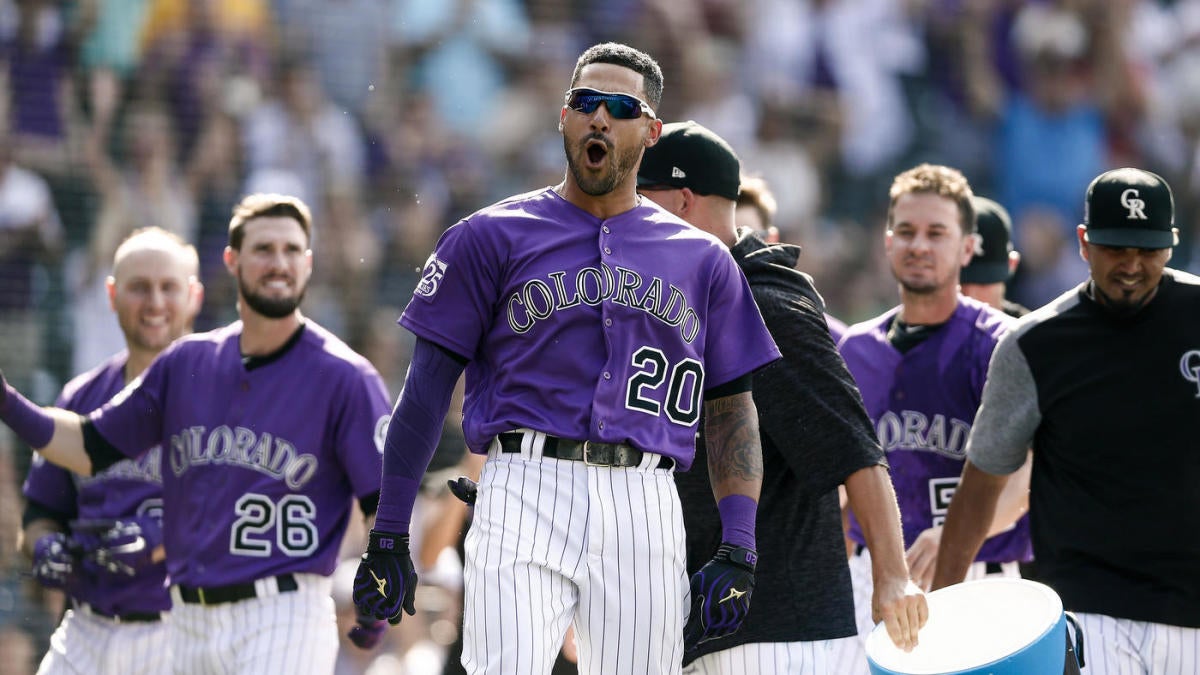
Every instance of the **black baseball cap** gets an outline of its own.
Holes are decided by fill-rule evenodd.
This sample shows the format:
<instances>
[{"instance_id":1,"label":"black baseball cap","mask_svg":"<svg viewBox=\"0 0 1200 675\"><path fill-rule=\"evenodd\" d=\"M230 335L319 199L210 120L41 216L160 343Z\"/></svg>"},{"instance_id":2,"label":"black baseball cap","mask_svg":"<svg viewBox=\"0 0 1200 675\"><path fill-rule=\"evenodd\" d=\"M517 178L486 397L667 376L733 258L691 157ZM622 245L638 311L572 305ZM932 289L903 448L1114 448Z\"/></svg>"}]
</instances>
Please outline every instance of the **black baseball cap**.
<instances>
[{"instance_id":1,"label":"black baseball cap","mask_svg":"<svg viewBox=\"0 0 1200 675\"><path fill-rule=\"evenodd\" d=\"M1010 278L1009 255L1013 248L1011 237L1012 226L1010 217L1005 208L993 200L975 195L971 200L976 214L979 243L975 254L961 272L960 283L985 284L1005 282Z\"/></svg>"},{"instance_id":2,"label":"black baseball cap","mask_svg":"<svg viewBox=\"0 0 1200 675\"><path fill-rule=\"evenodd\" d=\"M1151 172L1133 168L1120 168L1103 173L1093 180L1086 193L1084 224L1087 228L1086 239L1089 243L1119 247L1154 249L1171 248L1179 242L1174 225L1174 209L1172 192L1163 178Z\"/></svg>"},{"instance_id":3,"label":"black baseball cap","mask_svg":"<svg viewBox=\"0 0 1200 675\"><path fill-rule=\"evenodd\" d=\"M664 124L659 142L645 150L638 172L637 183L639 188L652 189L657 187L688 188L699 195L716 195L735 201L738 197L740 185L740 161L730 145L712 131L693 121Z\"/></svg>"}]
</instances>

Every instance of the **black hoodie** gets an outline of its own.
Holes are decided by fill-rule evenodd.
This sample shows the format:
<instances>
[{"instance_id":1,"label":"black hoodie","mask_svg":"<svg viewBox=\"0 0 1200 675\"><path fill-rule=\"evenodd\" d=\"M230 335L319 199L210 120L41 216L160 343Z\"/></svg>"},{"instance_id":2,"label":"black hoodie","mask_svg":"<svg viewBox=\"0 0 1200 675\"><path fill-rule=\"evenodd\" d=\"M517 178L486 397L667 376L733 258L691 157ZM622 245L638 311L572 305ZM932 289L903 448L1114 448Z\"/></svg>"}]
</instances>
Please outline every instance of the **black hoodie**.
<instances>
[{"instance_id":1,"label":"black hoodie","mask_svg":"<svg viewBox=\"0 0 1200 675\"><path fill-rule=\"evenodd\" d=\"M754 374L753 396L761 420L764 475L757 520L758 566L750 613L737 634L704 643L685 660L747 643L811 641L840 638L856 634L853 601L836 487L859 468L886 463L859 392L827 329L823 301L809 276L795 269L801 248L785 244L768 245L746 231L730 251L745 274L765 322L784 357ZM687 534L689 575L710 559L721 539L720 523L706 469L707 456L701 438L692 471L676 474Z\"/></svg>"}]
</instances>

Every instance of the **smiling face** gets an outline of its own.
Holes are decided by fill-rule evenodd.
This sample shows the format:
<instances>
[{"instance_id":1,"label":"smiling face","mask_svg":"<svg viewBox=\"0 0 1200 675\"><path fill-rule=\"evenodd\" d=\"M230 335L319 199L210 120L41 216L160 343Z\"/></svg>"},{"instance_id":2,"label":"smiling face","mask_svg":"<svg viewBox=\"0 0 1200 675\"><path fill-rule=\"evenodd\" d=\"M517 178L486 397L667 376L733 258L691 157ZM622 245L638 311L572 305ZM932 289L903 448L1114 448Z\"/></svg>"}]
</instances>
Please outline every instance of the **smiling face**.
<instances>
[{"instance_id":1,"label":"smiling face","mask_svg":"<svg viewBox=\"0 0 1200 675\"><path fill-rule=\"evenodd\" d=\"M1121 248L1090 243L1085 240L1086 226L1079 226L1078 231L1081 257L1088 263L1097 301L1117 314L1132 315L1148 303L1156 294L1164 269L1172 254L1172 248L1155 249Z\"/></svg>"},{"instance_id":2,"label":"smiling face","mask_svg":"<svg viewBox=\"0 0 1200 675\"><path fill-rule=\"evenodd\" d=\"M965 234L961 225L962 216L955 200L928 192L913 192L900 195L892 207L891 218L885 241L885 248L893 275L904 291L920 295L951 291L956 293L961 268L969 261L973 251L973 237Z\"/></svg>"},{"instance_id":3,"label":"smiling face","mask_svg":"<svg viewBox=\"0 0 1200 675\"><path fill-rule=\"evenodd\" d=\"M570 177L586 195L599 196L608 194L625 184L632 184L644 148L656 142L661 129L661 122L645 114L635 119L620 119L612 117L606 105L600 105L591 113L578 112L564 105L560 112L560 124ZM573 88L585 87L604 92L622 93L646 100L642 75L625 67L607 63L592 63L582 68L578 80L572 84Z\"/></svg>"},{"instance_id":4,"label":"smiling face","mask_svg":"<svg viewBox=\"0 0 1200 675\"><path fill-rule=\"evenodd\" d=\"M131 352L139 351L156 354L176 339L188 332L200 308L200 295L194 269L189 263L181 247L147 245L126 250L116 261L113 276L108 279L108 290L111 304Z\"/></svg>"},{"instance_id":5,"label":"smiling face","mask_svg":"<svg viewBox=\"0 0 1200 675\"><path fill-rule=\"evenodd\" d=\"M247 221L243 226L243 235L239 249L227 248L225 254L226 267L237 280L240 298L245 306L264 317L275 319L287 317L296 311L303 299L312 269L312 259L305 232L295 219L287 216L263 216Z\"/></svg>"}]
</instances>

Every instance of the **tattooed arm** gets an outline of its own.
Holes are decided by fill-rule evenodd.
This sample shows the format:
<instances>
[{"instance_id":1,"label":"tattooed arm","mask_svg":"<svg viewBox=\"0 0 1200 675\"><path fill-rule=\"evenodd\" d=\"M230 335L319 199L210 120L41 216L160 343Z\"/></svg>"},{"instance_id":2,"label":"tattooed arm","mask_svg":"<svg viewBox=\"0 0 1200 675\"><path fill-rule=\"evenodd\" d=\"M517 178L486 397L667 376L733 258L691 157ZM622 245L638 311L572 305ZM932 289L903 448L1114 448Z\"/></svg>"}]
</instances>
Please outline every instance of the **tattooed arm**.
<instances>
[{"instance_id":1,"label":"tattooed arm","mask_svg":"<svg viewBox=\"0 0 1200 675\"><path fill-rule=\"evenodd\" d=\"M757 412L751 393L749 391L705 401L705 439L708 458L708 470L715 498L719 502L729 495L743 495L757 501L760 493L763 473L763 465Z\"/></svg>"}]
</instances>

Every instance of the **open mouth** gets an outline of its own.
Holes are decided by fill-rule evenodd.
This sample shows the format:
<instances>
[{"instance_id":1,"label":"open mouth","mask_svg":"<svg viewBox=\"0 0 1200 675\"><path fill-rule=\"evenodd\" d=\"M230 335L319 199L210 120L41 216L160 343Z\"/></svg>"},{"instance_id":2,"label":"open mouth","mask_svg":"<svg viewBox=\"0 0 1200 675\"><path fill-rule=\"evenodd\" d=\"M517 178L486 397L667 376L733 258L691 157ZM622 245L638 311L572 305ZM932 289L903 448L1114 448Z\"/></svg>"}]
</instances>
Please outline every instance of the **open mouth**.
<instances>
[{"instance_id":1,"label":"open mouth","mask_svg":"<svg viewBox=\"0 0 1200 675\"><path fill-rule=\"evenodd\" d=\"M585 145L585 154L587 161L588 168L598 168L603 165L608 154L608 147L604 142L594 139L588 141Z\"/></svg>"}]
</instances>

